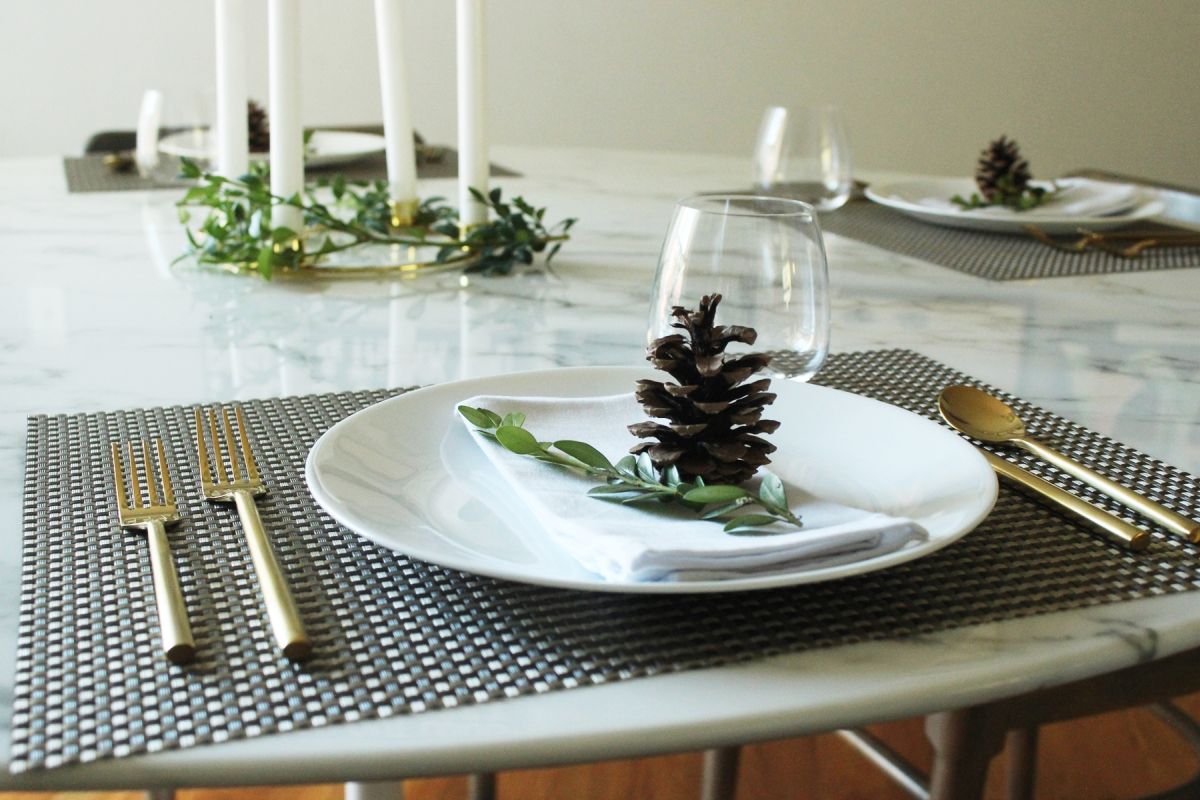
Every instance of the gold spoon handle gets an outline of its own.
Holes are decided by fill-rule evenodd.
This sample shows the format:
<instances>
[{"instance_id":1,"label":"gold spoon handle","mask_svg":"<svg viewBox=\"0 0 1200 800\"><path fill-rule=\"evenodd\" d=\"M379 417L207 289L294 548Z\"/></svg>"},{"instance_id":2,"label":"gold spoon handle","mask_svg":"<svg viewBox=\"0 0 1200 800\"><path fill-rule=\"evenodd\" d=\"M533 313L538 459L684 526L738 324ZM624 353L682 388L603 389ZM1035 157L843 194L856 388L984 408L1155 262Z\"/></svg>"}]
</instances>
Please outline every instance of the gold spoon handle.
<instances>
[{"instance_id":1,"label":"gold spoon handle","mask_svg":"<svg viewBox=\"0 0 1200 800\"><path fill-rule=\"evenodd\" d=\"M1200 542L1200 524L1183 516L1140 494L1105 477L1046 445L1028 438L1018 438L1013 442L1067 473L1090 485L1094 488L1194 543Z\"/></svg>"},{"instance_id":2,"label":"gold spoon handle","mask_svg":"<svg viewBox=\"0 0 1200 800\"><path fill-rule=\"evenodd\" d=\"M1146 532L1111 514L1067 492L1008 461L980 448L980 450L996 473L1034 494L1047 503L1058 507L1077 516L1084 522L1108 538L1132 550L1144 550L1151 539Z\"/></svg>"}]
</instances>

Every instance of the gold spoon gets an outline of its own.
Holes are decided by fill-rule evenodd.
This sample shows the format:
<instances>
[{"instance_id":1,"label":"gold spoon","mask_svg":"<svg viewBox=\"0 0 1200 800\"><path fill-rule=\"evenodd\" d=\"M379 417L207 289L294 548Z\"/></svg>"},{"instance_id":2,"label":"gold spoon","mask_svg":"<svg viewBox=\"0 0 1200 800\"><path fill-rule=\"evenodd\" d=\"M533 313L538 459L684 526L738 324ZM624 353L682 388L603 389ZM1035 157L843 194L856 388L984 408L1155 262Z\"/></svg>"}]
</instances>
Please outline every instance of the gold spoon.
<instances>
[{"instance_id":1,"label":"gold spoon","mask_svg":"<svg viewBox=\"0 0 1200 800\"><path fill-rule=\"evenodd\" d=\"M976 388L959 385L944 388L938 399L939 410L947 422L962 433L985 442L1017 445L1159 524L1195 543L1200 541L1200 524L1181 515L1099 474L1027 435L1024 423L1006 403Z\"/></svg>"}]
</instances>

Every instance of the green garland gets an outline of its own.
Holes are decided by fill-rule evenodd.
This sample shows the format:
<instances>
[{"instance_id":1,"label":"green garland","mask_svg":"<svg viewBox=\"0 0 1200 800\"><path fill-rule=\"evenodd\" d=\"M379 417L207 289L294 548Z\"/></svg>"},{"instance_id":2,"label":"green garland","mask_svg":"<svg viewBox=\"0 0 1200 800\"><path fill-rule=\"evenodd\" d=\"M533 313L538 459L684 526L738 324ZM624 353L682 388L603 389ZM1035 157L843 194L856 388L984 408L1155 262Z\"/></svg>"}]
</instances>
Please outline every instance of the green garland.
<instances>
[{"instance_id":1,"label":"green garland","mask_svg":"<svg viewBox=\"0 0 1200 800\"><path fill-rule=\"evenodd\" d=\"M347 181L341 176L317 182L289 198L271 194L266 164L255 164L247 174L235 179L204 172L194 161L182 159L181 176L198 181L177 204L180 220L185 226L189 248L180 258L194 257L199 263L255 273L269 279L278 272L298 272L326 261L332 254L366 246L437 247L437 261L448 263L469 256L464 271L492 275L507 275L519 264L533 264L535 254L544 253L547 264L559 250L576 220L570 217L548 227L544 222L546 208L536 208L519 197L505 203L498 187L485 196L472 188L472 194L492 211L492 219L461 234L457 224L458 211L436 196L420 203L411 227L391 228L391 206L386 181ZM305 229L301 231L271 224L273 209L283 204L302 210ZM193 209L205 209L204 218L193 228ZM333 200L328 203L317 200L317 190L326 190Z\"/></svg>"}]
</instances>

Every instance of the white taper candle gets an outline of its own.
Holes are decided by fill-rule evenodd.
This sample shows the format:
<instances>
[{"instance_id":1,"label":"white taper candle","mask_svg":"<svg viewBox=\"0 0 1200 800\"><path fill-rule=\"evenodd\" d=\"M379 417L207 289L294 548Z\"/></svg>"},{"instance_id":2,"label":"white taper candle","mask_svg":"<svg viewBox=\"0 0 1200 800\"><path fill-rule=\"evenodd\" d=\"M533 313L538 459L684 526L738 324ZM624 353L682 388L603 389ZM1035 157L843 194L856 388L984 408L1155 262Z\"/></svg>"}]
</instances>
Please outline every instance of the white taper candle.
<instances>
[{"instance_id":1,"label":"white taper candle","mask_svg":"<svg viewBox=\"0 0 1200 800\"><path fill-rule=\"evenodd\" d=\"M304 149L300 107L300 0L268 0L269 101L270 137L270 181L272 194L289 197L303 190L304 178ZM272 225L287 227L300 233L303 222L300 210L290 206L279 206L273 210Z\"/></svg>"},{"instance_id":2,"label":"white taper candle","mask_svg":"<svg viewBox=\"0 0 1200 800\"><path fill-rule=\"evenodd\" d=\"M246 69L246 0L216 0L216 116L214 129L215 149L215 171L227 177L237 177L244 174L248 167L248 137Z\"/></svg>"},{"instance_id":3,"label":"white taper candle","mask_svg":"<svg viewBox=\"0 0 1200 800\"><path fill-rule=\"evenodd\" d=\"M387 166L390 200L394 203L414 203L417 198L415 153L403 42L404 27L401 0L374 0L375 14Z\"/></svg>"},{"instance_id":4,"label":"white taper candle","mask_svg":"<svg viewBox=\"0 0 1200 800\"><path fill-rule=\"evenodd\" d=\"M487 222L487 207L470 196L470 187L486 194L488 190L489 167L487 149L485 95L485 41L483 0L457 0L457 87L459 192L460 226L465 227Z\"/></svg>"}]
</instances>

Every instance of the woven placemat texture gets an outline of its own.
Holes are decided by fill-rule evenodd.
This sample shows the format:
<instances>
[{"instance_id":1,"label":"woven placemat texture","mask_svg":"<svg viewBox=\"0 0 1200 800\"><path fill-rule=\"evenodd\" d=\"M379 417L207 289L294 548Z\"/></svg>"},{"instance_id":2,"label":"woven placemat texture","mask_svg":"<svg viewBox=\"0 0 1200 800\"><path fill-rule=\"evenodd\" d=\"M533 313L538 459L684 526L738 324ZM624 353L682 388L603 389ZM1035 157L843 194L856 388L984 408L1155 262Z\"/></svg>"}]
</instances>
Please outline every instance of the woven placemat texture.
<instances>
[{"instance_id":1,"label":"woven placemat texture","mask_svg":"<svg viewBox=\"0 0 1200 800\"><path fill-rule=\"evenodd\" d=\"M153 174L143 178L135 172L119 174L104 164L102 154L78 157L64 157L63 164L69 193L165 189L175 189L192 185L195 181L179 178L179 158L164 156ZM387 179L386 158L383 154L375 154L360 160L327 168L309 170L309 178L315 180L323 176L342 175L348 180L359 181ZM436 153L436 158L425 158L418 161L418 179L455 178L458 172L457 151L451 148L428 148ZM503 166L491 164L492 177L513 177L521 174Z\"/></svg>"},{"instance_id":2,"label":"woven placemat texture","mask_svg":"<svg viewBox=\"0 0 1200 800\"><path fill-rule=\"evenodd\" d=\"M981 278L997 281L1078 276L1200 267L1200 246L1156 248L1147 250L1134 258L1123 258L1093 248L1077 253L1059 251L1026 236L963 230L935 225L916 220L892 209L865 200L850 202L841 209L819 216L823 231L845 236L903 255L917 258ZM1137 223L1138 231L1176 232L1180 229L1152 223Z\"/></svg>"},{"instance_id":3,"label":"woven placemat texture","mask_svg":"<svg viewBox=\"0 0 1200 800\"><path fill-rule=\"evenodd\" d=\"M779 590L711 595L633 596L539 588L439 568L375 546L340 527L316 507L303 482L304 462L312 443L334 422L397 391L367 391L245 402L245 411L269 494L260 500L261 513L316 646L315 659L301 667L283 660L273 644L234 511L199 499L189 408L179 407L30 418L26 452L23 565L10 768L15 772L553 691L836 645L921 634L961 626L1193 589L1200 585L1198 549L1157 531L1149 551L1129 554L1005 487L994 511L976 531L942 552L898 567L844 580ZM189 667L172 666L162 656L144 538L118 529L107 443L133 437L163 437L185 521L169 533L198 645L198 661ZM1005 394L1042 437L1093 467L1191 516L1200 514L1197 479ZM878 351L831 356L817 382L878 398L934 418L936 392L968 377L913 352ZM1091 493L1027 456L1012 456L1050 480L1097 500Z\"/></svg>"}]
</instances>

